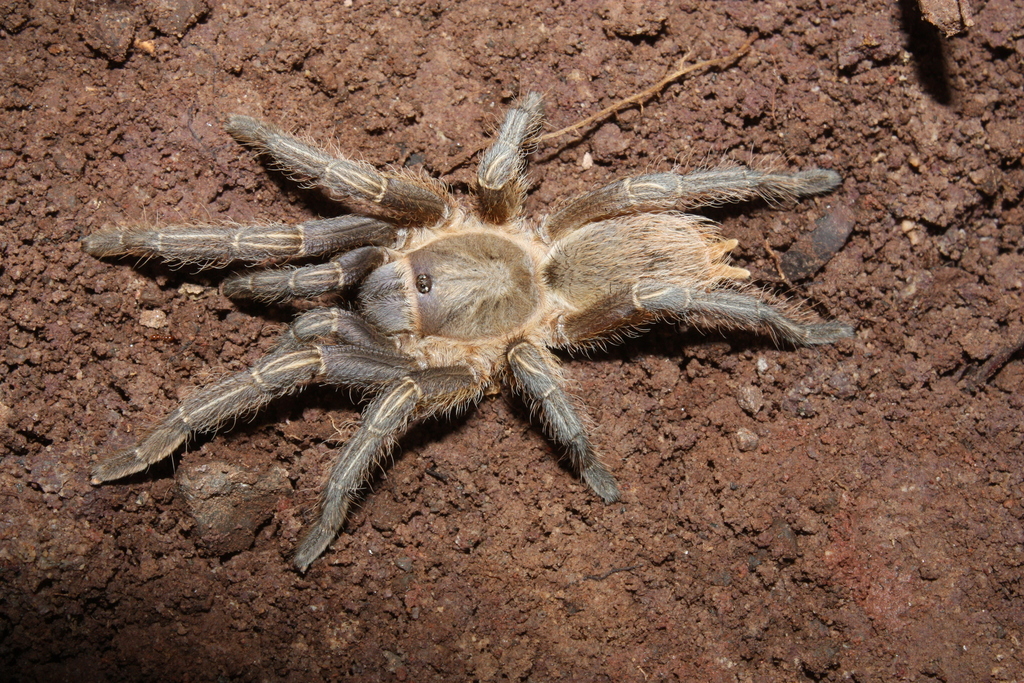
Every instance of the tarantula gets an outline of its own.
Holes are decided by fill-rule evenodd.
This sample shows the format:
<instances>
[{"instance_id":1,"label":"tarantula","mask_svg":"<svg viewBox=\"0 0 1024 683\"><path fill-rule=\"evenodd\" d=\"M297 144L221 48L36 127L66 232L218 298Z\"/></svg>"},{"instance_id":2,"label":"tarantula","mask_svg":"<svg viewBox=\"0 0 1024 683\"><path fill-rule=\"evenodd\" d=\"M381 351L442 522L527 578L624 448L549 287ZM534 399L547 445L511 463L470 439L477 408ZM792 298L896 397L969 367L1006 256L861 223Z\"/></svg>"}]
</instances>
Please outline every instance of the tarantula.
<instances>
[{"instance_id":1,"label":"tarantula","mask_svg":"<svg viewBox=\"0 0 1024 683\"><path fill-rule=\"evenodd\" d=\"M741 283L750 273L727 262L738 241L722 239L710 220L680 211L748 199L786 200L830 191L840 183L837 173L820 168L786 175L739 166L710 167L687 174L655 173L624 178L571 200L538 222L522 216L526 192L525 159L542 125L542 96L531 92L508 111L493 143L481 157L474 209L465 208L441 181L404 171L379 171L367 164L332 155L251 117L232 115L225 126L233 137L267 157L278 169L337 200L354 201L363 214L313 220L296 225L126 227L103 230L83 239L84 251L98 257L129 255L198 264L260 263L270 259L329 257L326 263L255 271L226 279L225 294L271 302L354 289L354 308L322 307L300 314L267 354L250 367L200 388L131 448L99 462L93 470L93 484L125 477L167 457L193 434L210 431L310 382L359 389L373 396L363 411L361 426L337 454L319 502L319 517L302 538L293 562L303 571L332 543L369 471L414 420L467 407L498 383L511 383L538 414L549 437L564 448L582 478L606 504L620 498L616 480L594 452L579 403L567 392L554 349L578 349L602 343L657 320L670 319L694 325L758 330L797 345L825 344L851 335L850 327L838 322L821 322L761 290Z\"/></svg>"}]
</instances>

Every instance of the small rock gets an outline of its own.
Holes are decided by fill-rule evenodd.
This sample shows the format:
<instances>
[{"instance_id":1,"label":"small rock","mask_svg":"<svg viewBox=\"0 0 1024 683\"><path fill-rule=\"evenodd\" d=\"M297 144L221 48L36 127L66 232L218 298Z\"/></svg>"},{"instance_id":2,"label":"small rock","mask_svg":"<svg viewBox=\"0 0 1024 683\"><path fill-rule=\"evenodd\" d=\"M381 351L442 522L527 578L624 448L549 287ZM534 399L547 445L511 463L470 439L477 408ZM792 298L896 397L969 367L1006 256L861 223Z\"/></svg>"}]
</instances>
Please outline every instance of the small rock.
<instances>
[{"instance_id":1,"label":"small rock","mask_svg":"<svg viewBox=\"0 0 1024 683\"><path fill-rule=\"evenodd\" d=\"M158 329L166 326L167 322L167 316L161 309L153 309L151 310L145 310L140 313L139 321L142 326L153 329Z\"/></svg>"},{"instance_id":2,"label":"small rock","mask_svg":"<svg viewBox=\"0 0 1024 683\"><path fill-rule=\"evenodd\" d=\"M1006 163L1011 163L1024 156L1024 136L1019 125L1019 121L998 119L987 126L987 141L990 147L998 153Z\"/></svg>"},{"instance_id":3,"label":"small rock","mask_svg":"<svg viewBox=\"0 0 1024 683\"><path fill-rule=\"evenodd\" d=\"M964 31L974 25L971 4L966 0L961 1L955 0L920 0L919 4L921 13L924 19L939 29L948 38Z\"/></svg>"},{"instance_id":4,"label":"small rock","mask_svg":"<svg viewBox=\"0 0 1024 683\"><path fill-rule=\"evenodd\" d=\"M738 450L742 452L749 452L755 450L759 445L759 436L747 428L739 428L733 435L734 442Z\"/></svg>"},{"instance_id":5,"label":"small rock","mask_svg":"<svg viewBox=\"0 0 1024 683\"><path fill-rule=\"evenodd\" d=\"M801 665L816 679L824 678L826 673L838 667L840 662L840 649L827 640L816 645L803 645L796 650Z\"/></svg>"},{"instance_id":6,"label":"small rock","mask_svg":"<svg viewBox=\"0 0 1024 683\"><path fill-rule=\"evenodd\" d=\"M744 385L737 390L736 397L737 403L742 410L752 416L756 415L764 405L763 393L760 388L752 385Z\"/></svg>"},{"instance_id":7,"label":"small rock","mask_svg":"<svg viewBox=\"0 0 1024 683\"><path fill-rule=\"evenodd\" d=\"M38 458L31 462L28 475L28 481L45 493L52 494L59 494L71 476L62 461L66 453L62 450L55 452L52 446L46 449Z\"/></svg>"},{"instance_id":8,"label":"small rock","mask_svg":"<svg viewBox=\"0 0 1024 683\"><path fill-rule=\"evenodd\" d=\"M120 63L126 61L134 40L135 33L140 19L130 10L115 6L100 6L96 13L89 16L82 23L81 34L86 44L113 63Z\"/></svg>"},{"instance_id":9,"label":"small rock","mask_svg":"<svg viewBox=\"0 0 1024 683\"><path fill-rule=\"evenodd\" d=\"M796 559L800 553L797 537L790 525L781 519L776 519L769 529L760 534L754 541L759 547L766 547L775 559L790 561Z\"/></svg>"},{"instance_id":10,"label":"small rock","mask_svg":"<svg viewBox=\"0 0 1024 683\"><path fill-rule=\"evenodd\" d=\"M942 577L943 574L939 566L931 562L923 561L918 568L918 572L921 579L927 581L934 581Z\"/></svg>"},{"instance_id":11,"label":"small rock","mask_svg":"<svg viewBox=\"0 0 1024 683\"><path fill-rule=\"evenodd\" d=\"M151 23L156 30L165 35L171 35L181 38L186 32L209 12L209 6L206 0L146 0L145 5L145 11Z\"/></svg>"},{"instance_id":12,"label":"small rock","mask_svg":"<svg viewBox=\"0 0 1024 683\"><path fill-rule=\"evenodd\" d=\"M730 572L723 569L711 573L708 578L709 582L713 585L727 587L731 585L733 581L733 579Z\"/></svg>"},{"instance_id":13,"label":"small rock","mask_svg":"<svg viewBox=\"0 0 1024 683\"><path fill-rule=\"evenodd\" d=\"M224 555L248 549L254 543L256 530L271 516L279 498L291 492L286 470L280 467L273 467L265 471L252 471L221 460L187 465L178 470L177 482L197 526L200 545L211 555Z\"/></svg>"},{"instance_id":14,"label":"small rock","mask_svg":"<svg viewBox=\"0 0 1024 683\"><path fill-rule=\"evenodd\" d=\"M853 398L857 393L857 387L855 383L848 374L842 371L838 371L829 377L827 381L828 385L832 388L834 395L838 398L846 399Z\"/></svg>"},{"instance_id":15,"label":"small rock","mask_svg":"<svg viewBox=\"0 0 1024 683\"><path fill-rule=\"evenodd\" d=\"M97 296L95 300L100 307L107 310L117 310L120 306L122 295L116 292L110 291Z\"/></svg>"},{"instance_id":16,"label":"small rock","mask_svg":"<svg viewBox=\"0 0 1024 683\"><path fill-rule=\"evenodd\" d=\"M181 294L193 299L197 298L205 292L205 288L200 285L192 283L184 283L179 287L178 292Z\"/></svg>"},{"instance_id":17,"label":"small rock","mask_svg":"<svg viewBox=\"0 0 1024 683\"><path fill-rule=\"evenodd\" d=\"M4 7L0 7L0 27L11 33L16 33L27 24L32 15L32 2L29 0L13 0L4 4Z\"/></svg>"},{"instance_id":18,"label":"small rock","mask_svg":"<svg viewBox=\"0 0 1024 683\"><path fill-rule=\"evenodd\" d=\"M791 391L783 400L780 405L784 411L797 417L806 418L814 417L819 412L815 402L808 398Z\"/></svg>"},{"instance_id":19,"label":"small rock","mask_svg":"<svg viewBox=\"0 0 1024 683\"><path fill-rule=\"evenodd\" d=\"M791 280L801 280L814 275L844 246L852 231L855 221L855 214L849 206L837 205L832 212L824 216L816 222L814 229L798 238L786 253L781 255L780 264L785 276Z\"/></svg>"}]
</instances>

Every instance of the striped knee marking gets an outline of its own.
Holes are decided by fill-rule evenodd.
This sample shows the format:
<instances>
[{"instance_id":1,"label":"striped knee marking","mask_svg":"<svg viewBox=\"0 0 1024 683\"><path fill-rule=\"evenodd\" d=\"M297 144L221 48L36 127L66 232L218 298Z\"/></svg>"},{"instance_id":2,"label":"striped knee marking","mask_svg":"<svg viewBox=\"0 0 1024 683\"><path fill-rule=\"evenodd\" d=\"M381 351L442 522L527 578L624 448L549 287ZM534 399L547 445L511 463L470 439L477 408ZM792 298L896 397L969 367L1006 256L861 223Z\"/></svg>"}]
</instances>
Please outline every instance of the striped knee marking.
<instances>
[{"instance_id":1,"label":"striped knee marking","mask_svg":"<svg viewBox=\"0 0 1024 683\"><path fill-rule=\"evenodd\" d=\"M482 188L495 191L502 189L511 177L511 174L505 178L505 182L499 185L494 182L498 179L491 176L501 175L496 171L503 168L509 163L508 158L518 156L515 149L510 145L506 143L496 143L491 150L497 150L500 148L504 148L501 153L497 153L489 162L485 170L482 167L479 181Z\"/></svg>"},{"instance_id":2,"label":"striped knee marking","mask_svg":"<svg viewBox=\"0 0 1024 683\"><path fill-rule=\"evenodd\" d=\"M386 436L392 434L394 429L380 429L379 425L394 413L399 411L411 397L416 396L415 404L422 398L423 392L421 388L415 380L408 378L386 396L374 413L364 425L365 430L378 437Z\"/></svg>"},{"instance_id":3,"label":"striped knee marking","mask_svg":"<svg viewBox=\"0 0 1024 683\"><path fill-rule=\"evenodd\" d=\"M647 302L661 298L667 295L675 290L682 293L685 298L685 304L680 308L688 308L691 304L692 300L692 296L689 291L669 286L665 286L653 291L647 291L641 294L639 286L634 286L633 291L633 304L639 310L652 310Z\"/></svg>"},{"instance_id":4,"label":"striped knee marking","mask_svg":"<svg viewBox=\"0 0 1024 683\"><path fill-rule=\"evenodd\" d=\"M339 262L334 262L333 266L336 272L336 286L340 288L347 284L347 276L348 272Z\"/></svg>"},{"instance_id":5,"label":"striped knee marking","mask_svg":"<svg viewBox=\"0 0 1024 683\"><path fill-rule=\"evenodd\" d=\"M358 167L349 162L336 160L327 164L321 177L332 177L348 188L351 192L369 197L375 203L380 203L387 193L388 187L387 181L369 172L359 172Z\"/></svg>"},{"instance_id":6,"label":"striped knee marking","mask_svg":"<svg viewBox=\"0 0 1024 683\"><path fill-rule=\"evenodd\" d=\"M669 174L656 174L624 179L622 185L625 196L631 207L642 201L649 201L663 199L669 199L679 194L679 177ZM664 181L667 177L672 179L671 185L667 185Z\"/></svg>"},{"instance_id":7,"label":"striped knee marking","mask_svg":"<svg viewBox=\"0 0 1024 683\"><path fill-rule=\"evenodd\" d=\"M559 390L557 383L553 381L550 375L541 368L522 358L523 348L531 348L526 342L518 345L508 352L508 356L515 366L519 370L532 376L544 379L549 385L545 391L537 399L543 402L553 393Z\"/></svg>"},{"instance_id":8,"label":"striped knee marking","mask_svg":"<svg viewBox=\"0 0 1024 683\"><path fill-rule=\"evenodd\" d=\"M264 391L268 391L269 386L263 378L261 372L256 368L254 367L249 370L249 373L254 383L259 388Z\"/></svg>"}]
</instances>

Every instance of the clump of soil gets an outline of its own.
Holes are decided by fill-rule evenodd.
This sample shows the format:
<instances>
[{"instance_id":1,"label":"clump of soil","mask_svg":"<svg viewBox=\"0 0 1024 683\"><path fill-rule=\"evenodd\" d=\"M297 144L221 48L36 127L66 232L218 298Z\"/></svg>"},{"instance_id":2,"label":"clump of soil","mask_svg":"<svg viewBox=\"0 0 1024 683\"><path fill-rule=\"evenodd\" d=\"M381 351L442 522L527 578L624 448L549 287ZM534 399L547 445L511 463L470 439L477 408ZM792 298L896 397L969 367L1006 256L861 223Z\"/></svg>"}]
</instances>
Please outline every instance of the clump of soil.
<instances>
[{"instance_id":1,"label":"clump of soil","mask_svg":"<svg viewBox=\"0 0 1024 683\"><path fill-rule=\"evenodd\" d=\"M0 664L9 680L537 680L1018 680L1023 676L1024 556L1022 449L1024 294L1023 9L1011 0L975 2L975 26L948 41L919 19L914 3L688 3L590 2L387 3L164 0L98 4L15 0L0 11L0 189L0 582ZM288 560L335 445L350 433L360 407L344 393L318 389L276 403L260 416L132 479L93 488L88 481L91 464L132 441L198 383L253 362L300 306L269 308L232 302L217 291L223 273L88 258L77 245L83 234L118 223L298 221L340 210L258 164L221 131L226 114L245 112L337 144L353 157L436 173L482 142L516 93L545 92L552 131L656 83L685 53L694 61L728 54L757 34L752 51L731 68L689 78L573 138L544 144L534 156L530 211L541 216L559 201L625 175L732 160L838 170L845 182L835 194L789 207L753 206L712 211L758 281L857 326L856 339L812 351L776 348L770 340L661 326L621 347L567 361L567 374L594 417L594 442L624 488L624 502L606 507L565 469L515 396L492 396L465 417L423 424L408 435L331 551L300 576ZM460 192L473 180L473 159L448 177Z\"/></svg>"}]
</instances>

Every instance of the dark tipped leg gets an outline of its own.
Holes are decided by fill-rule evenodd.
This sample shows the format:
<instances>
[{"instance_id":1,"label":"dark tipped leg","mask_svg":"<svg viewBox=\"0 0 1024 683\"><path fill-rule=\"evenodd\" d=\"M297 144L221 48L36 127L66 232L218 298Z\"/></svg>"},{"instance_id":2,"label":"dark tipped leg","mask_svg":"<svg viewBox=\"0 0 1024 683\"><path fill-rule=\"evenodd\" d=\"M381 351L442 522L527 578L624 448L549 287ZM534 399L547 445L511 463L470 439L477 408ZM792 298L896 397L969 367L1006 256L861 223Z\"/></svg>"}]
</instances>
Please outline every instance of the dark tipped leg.
<instances>
[{"instance_id":1,"label":"dark tipped leg","mask_svg":"<svg viewBox=\"0 0 1024 683\"><path fill-rule=\"evenodd\" d=\"M539 131L543 117L542 96L538 93L530 93L512 109L508 111L497 137L482 157L478 173L478 193L481 216L485 221L496 224L507 222L521 210L526 188L524 178L526 147Z\"/></svg>"},{"instance_id":2,"label":"dark tipped leg","mask_svg":"<svg viewBox=\"0 0 1024 683\"><path fill-rule=\"evenodd\" d=\"M613 476L598 458L588 438L583 420L569 395L562 388L555 359L545 350L526 342L519 342L510 348L507 355L513 375L529 403L538 409L546 431L552 440L565 446L573 465L593 491L608 504L619 499L618 486Z\"/></svg>"},{"instance_id":3,"label":"dark tipped leg","mask_svg":"<svg viewBox=\"0 0 1024 683\"><path fill-rule=\"evenodd\" d=\"M341 252L355 246L391 244L394 240L396 227L375 219L358 216L344 216L336 218L310 221L295 225L278 224L247 226L218 225L168 226L157 229L148 229L136 227L107 229L88 236L82 240L83 249L92 256L105 257L128 255L146 258L156 257L172 263L188 263L225 265L234 261L256 263L270 259L296 258Z\"/></svg>"},{"instance_id":4,"label":"dark tipped leg","mask_svg":"<svg viewBox=\"0 0 1024 683\"><path fill-rule=\"evenodd\" d=\"M384 392L367 407L363 414L363 424L346 444L337 456L321 499L319 519L304 534L294 558L295 565L303 572L324 551L333 540L345 519L355 495L379 457L405 429L422 394L421 388L411 379L406 379Z\"/></svg>"},{"instance_id":5,"label":"dark tipped leg","mask_svg":"<svg viewBox=\"0 0 1024 683\"><path fill-rule=\"evenodd\" d=\"M337 257L328 263L301 267L257 271L228 278L224 284L224 294L230 297L245 297L267 302L283 301L291 298L314 297L328 292L346 288L361 281L370 272L384 262L385 251L377 247L362 247Z\"/></svg>"},{"instance_id":6,"label":"dark tipped leg","mask_svg":"<svg viewBox=\"0 0 1024 683\"><path fill-rule=\"evenodd\" d=\"M550 240L554 241L589 223L619 215L672 210L685 210L761 198L771 201L787 200L831 191L840 184L840 176L831 170L817 169L791 174L767 173L740 166L704 170L682 175L671 173L651 174L622 179L577 198L549 218L545 225L546 234Z\"/></svg>"},{"instance_id":7,"label":"dark tipped leg","mask_svg":"<svg viewBox=\"0 0 1024 683\"><path fill-rule=\"evenodd\" d=\"M709 290L688 289L660 283L643 283L636 288L635 296L638 306L655 314L677 317L698 327L712 327L731 326L736 328L762 331L796 345L806 346L832 343L854 335L850 325L837 321L823 322L802 322L794 311L786 309L781 302L774 300L767 293L750 293L726 289Z\"/></svg>"},{"instance_id":8,"label":"dark tipped leg","mask_svg":"<svg viewBox=\"0 0 1024 683\"><path fill-rule=\"evenodd\" d=\"M135 446L98 463L93 470L93 484L120 478L142 470L168 456L192 434L211 431L228 421L257 410L274 398L287 393L311 379L318 373L321 365L320 352L316 349L287 350L265 356L250 369L230 375L195 392Z\"/></svg>"},{"instance_id":9,"label":"dark tipped leg","mask_svg":"<svg viewBox=\"0 0 1024 683\"><path fill-rule=\"evenodd\" d=\"M832 343L853 336L852 326L838 321L810 322L809 316L764 292L753 289L740 290L729 288L705 290L649 281L609 297L591 309L565 317L560 323L561 341L565 346L582 345L611 337L619 330L636 326L661 318L674 318L703 329L727 327L761 332L796 345L806 346Z\"/></svg>"},{"instance_id":10,"label":"dark tipped leg","mask_svg":"<svg viewBox=\"0 0 1024 683\"><path fill-rule=\"evenodd\" d=\"M416 369L414 361L378 345L379 336L355 315L338 309L322 309L301 316L273 350L246 370L232 374L197 390L150 432L135 446L98 463L93 470L93 484L113 480L140 471L168 456L193 434L213 431L228 422L256 411L273 399L288 393L312 380L364 389L377 387L407 376ZM320 340L340 341L345 344L313 346L310 342ZM366 347L352 344L367 343Z\"/></svg>"},{"instance_id":11,"label":"dark tipped leg","mask_svg":"<svg viewBox=\"0 0 1024 683\"><path fill-rule=\"evenodd\" d=\"M441 188L426 180L415 182L379 172L367 164L333 156L280 131L276 127L246 116L232 115L225 128L237 140L268 156L279 169L324 191L331 197L337 199L351 198L367 202L385 215L391 216L405 223L428 226L440 223L450 214L451 207Z\"/></svg>"},{"instance_id":12,"label":"dark tipped leg","mask_svg":"<svg viewBox=\"0 0 1024 683\"><path fill-rule=\"evenodd\" d=\"M416 413L425 414L464 404L477 395L473 374L465 369L454 367L417 372L388 384L363 412L363 424L337 455L320 502L319 518L304 534L293 561L302 572L327 549L343 524L359 489L367 479L371 468L404 431Z\"/></svg>"}]
</instances>

